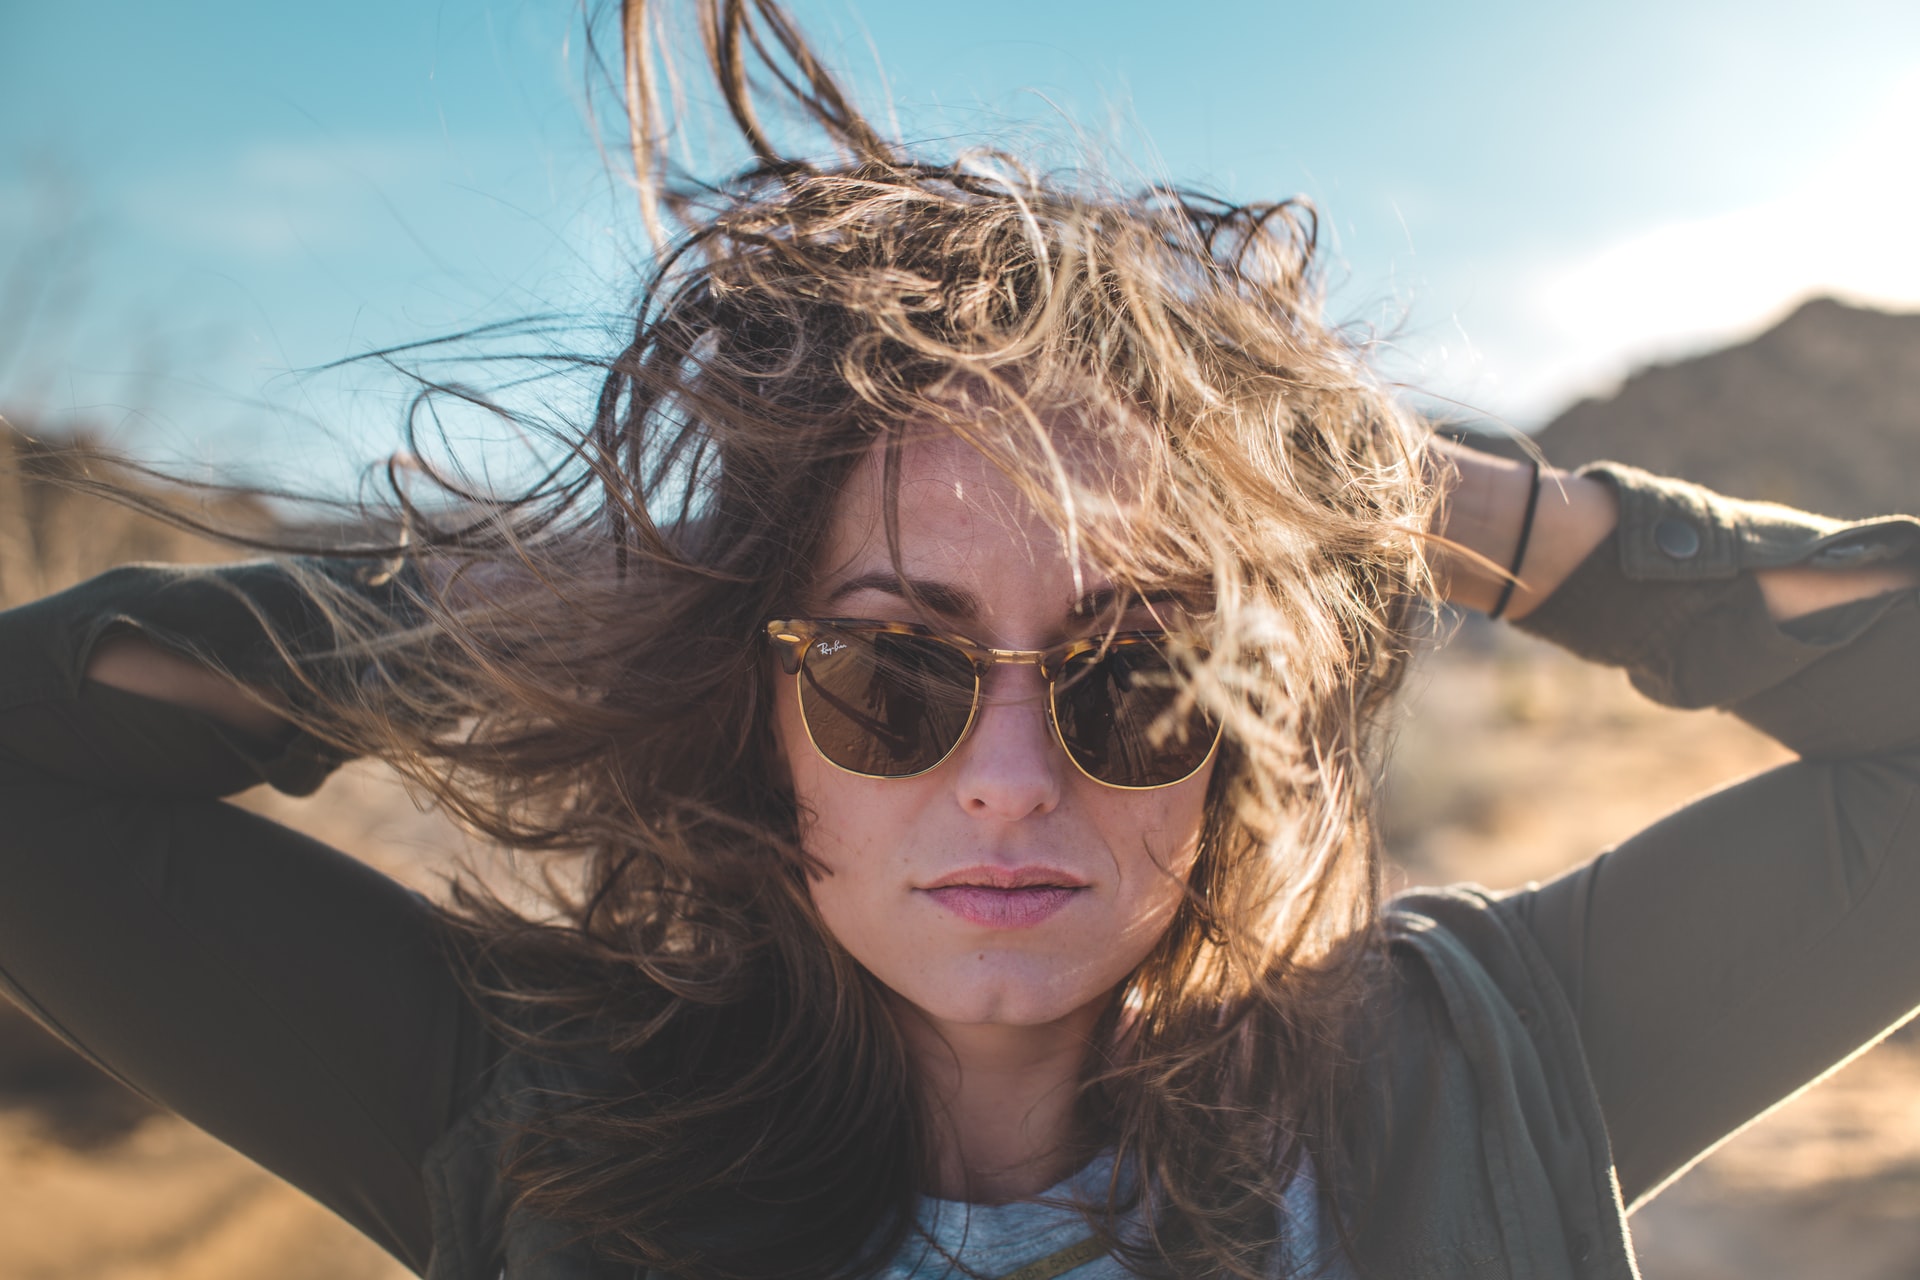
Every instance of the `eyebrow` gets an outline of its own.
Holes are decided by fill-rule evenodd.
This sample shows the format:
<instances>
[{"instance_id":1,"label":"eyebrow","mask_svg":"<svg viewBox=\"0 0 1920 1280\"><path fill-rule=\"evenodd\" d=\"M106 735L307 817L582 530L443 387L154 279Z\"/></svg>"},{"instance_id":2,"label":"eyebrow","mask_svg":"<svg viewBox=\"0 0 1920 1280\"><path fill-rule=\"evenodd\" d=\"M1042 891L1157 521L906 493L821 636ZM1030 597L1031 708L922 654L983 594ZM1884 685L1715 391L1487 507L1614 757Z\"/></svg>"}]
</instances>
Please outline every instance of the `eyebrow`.
<instances>
[{"instance_id":1,"label":"eyebrow","mask_svg":"<svg viewBox=\"0 0 1920 1280\"><path fill-rule=\"evenodd\" d=\"M875 572L855 576L838 585L825 599L824 603L830 607L847 597L863 591L877 591L904 599L918 598L938 613L959 617L972 617L978 610L978 599L964 588L932 580L914 579L904 580L891 573Z\"/></svg>"},{"instance_id":2,"label":"eyebrow","mask_svg":"<svg viewBox=\"0 0 1920 1280\"><path fill-rule=\"evenodd\" d=\"M902 579L891 573L875 572L855 576L838 585L825 598L824 603L829 609L845 598L863 591L876 591L909 600L916 596L935 612L948 617L969 618L976 616L979 610L978 597L964 588L935 580ZM1123 596L1122 588L1109 585L1088 592L1069 608L1068 616L1078 618L1097 616L1111 609ZM1171 590L1157 590L1143 594L1123 593L1134 597L1129 603L1129 608L1177 601L1179 594Z\"/></svg>"}]
</instances>

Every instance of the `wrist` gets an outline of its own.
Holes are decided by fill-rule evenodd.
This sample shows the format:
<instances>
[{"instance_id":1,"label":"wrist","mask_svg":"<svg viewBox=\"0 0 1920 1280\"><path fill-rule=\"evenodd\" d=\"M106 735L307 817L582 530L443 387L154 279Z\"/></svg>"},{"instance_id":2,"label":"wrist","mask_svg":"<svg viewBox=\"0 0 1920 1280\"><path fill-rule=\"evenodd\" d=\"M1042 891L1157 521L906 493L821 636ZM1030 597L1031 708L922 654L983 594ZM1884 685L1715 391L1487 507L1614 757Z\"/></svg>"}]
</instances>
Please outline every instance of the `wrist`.
<instances>
[{"instance_id":1,"label":"wrist","mask_svg":"<svg viewBox=\"0 0 1920 1280\"><path fill-rule=\"evenodd\" d=\"M1524 617L1545 600L1603 540L1618 521L1618 500L1606 482L1543 466L1536 480L1530 463L1501 458L1436 439L1429 448L1429 471L1443 494L1432 532L1445 540L1434 547L1433 566L1442 595L1451 603L1485 612L1494 608L1510 581L1513 585L1503 616L1509 620ZM1537 502L1517 582L1508 577L1530 501Z\"/></svg>"}]
</instances>

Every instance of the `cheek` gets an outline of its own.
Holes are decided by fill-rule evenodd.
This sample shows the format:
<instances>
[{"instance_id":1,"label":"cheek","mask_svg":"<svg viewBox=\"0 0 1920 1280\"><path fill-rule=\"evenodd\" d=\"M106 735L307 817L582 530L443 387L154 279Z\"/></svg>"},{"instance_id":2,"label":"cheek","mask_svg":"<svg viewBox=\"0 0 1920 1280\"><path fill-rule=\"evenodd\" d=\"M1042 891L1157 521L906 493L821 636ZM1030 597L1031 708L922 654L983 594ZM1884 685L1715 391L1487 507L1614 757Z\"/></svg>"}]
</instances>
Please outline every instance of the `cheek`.
<instances>
[{"instance_id":1,"label":"cheek","mask_svg":"<svg viewBox=\"0 0 1920 1280\"><path fill-rule=\"evenodd\" d=\"M1130 791L1086 785L1093 790L1088 802L1102 815L1099 823L1116 850L1129 844L1158 865L1163 881L1170 876L1184 880L1197 855L1198 839L1205 821L1215 766L1210 760L1194 776L1171 786L1152 790Z\"/></svg>"},{"instance_id":2,"label":"cheek","mask_svg":"<svg viewBox=\"0 0 1920 1280\"><path fill-rule=\"evenodd\" d=\"M1211 764L1197 776L1171 788L1153 792L1106 793L1108 817L1101 824L1123 885L1132 887L1125 894L1137 919L1149 919L1162 931L1187 893L1187 885L1198 857L1199 839L1204 826Z\"/></svg>"},{"instance_id":3,"label":"cheek","mask_svg":"<svg viewBox=\"0 0 1920 1280\"><path fill-rule=\"evenodd\" d=\"M772 687L772 725L776 751L775 764L794 798L799 819L801 841L807 852L833 866L850 838L855 837L875 819L875 803L874 781L855 777L827 763L813 747L798 707L791 677L775 680Z\"/></svg>"},{"instance_id":4,"label":"cheek","mask_svg":"<svg viewBox=\"0 0 1920 1280\"><path fill-rule=\"evenodd\" d=\"M791 742L788 728L783 720L782 685L775 680L765 691L762 713L767 735L771 738L772 749L768 756L768 780L773 787L789 796L794 796L796 789Z\"/></svg>"},{"instance_id":5,"label":"cheek","mask_svg":"<svg viewBox=\"0 0 1920 1280\"><path fill-rule=\"evenodd\" d=\"M838 937L853 921L852 913L867 893L877 891L896 850L902 845L907 815L898 813L917 789L913 781L883 781L853 776L827 763L813 747L801 718L790 681L775 681L773 725L778 768L783 772L795 802L801 846L828 874L811 876L810 889L817 908Z\"/></svg>"},{"instance_id":6,"label":"cheek","mask_svg":"<svg viewBox=\"0 0 1920 1280\"><path fill-rule=\"evenodd\" d=\"M812 750L800 723L791 679L783 679L777 671L769 674L765 692L768 721L774 745L772 764L774 779L797 797L798 789L795 763L800 757L795 753Z\"/></svg>"},{"instance_id":7,"label":"cheek","mask_svg":"<svg viewBox=\"0 0 1920 1280\"><path fill-rule=\"evenodd\" d=\"M792 760L801 845L819 869L809 875L807 890L825 933L885 984L904 993L917 993L924 960L917 937L902 914L912 879L911 851L926 844L916 826L912 781L883 782L850 776L821 761L802 740Z\"/></svg>"}]
</instances>

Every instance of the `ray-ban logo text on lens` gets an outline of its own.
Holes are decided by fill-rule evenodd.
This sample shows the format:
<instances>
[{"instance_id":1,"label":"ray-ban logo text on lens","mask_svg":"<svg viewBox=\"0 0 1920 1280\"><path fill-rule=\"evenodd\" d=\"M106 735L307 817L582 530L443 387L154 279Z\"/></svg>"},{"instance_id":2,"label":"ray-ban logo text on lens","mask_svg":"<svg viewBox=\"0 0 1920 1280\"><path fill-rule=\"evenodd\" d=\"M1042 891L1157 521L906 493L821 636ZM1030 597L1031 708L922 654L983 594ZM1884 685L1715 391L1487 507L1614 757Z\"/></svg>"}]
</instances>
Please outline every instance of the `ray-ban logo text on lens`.
<instances>
[{"instance_id":1,"label":"ray-ban logo text on lens","mask_svg":"<svg viewBox=\"0 0 1920 1280\"><path fill-rule=\"evenodd\" d=\"M830 638L821 640L815 644L815 652L822 656L829 656L847 648L847 643L843 640Z\"/></svg>"}]
</instances>

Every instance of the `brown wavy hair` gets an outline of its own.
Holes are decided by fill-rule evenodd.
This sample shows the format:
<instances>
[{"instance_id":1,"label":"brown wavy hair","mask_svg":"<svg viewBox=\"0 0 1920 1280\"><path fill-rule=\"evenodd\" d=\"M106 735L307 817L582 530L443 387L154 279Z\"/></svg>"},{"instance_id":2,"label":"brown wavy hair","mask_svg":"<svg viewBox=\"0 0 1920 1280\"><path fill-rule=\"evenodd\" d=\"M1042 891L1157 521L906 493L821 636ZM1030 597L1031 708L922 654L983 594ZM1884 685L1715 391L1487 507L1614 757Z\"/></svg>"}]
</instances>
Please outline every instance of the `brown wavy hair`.
<instances>
[{"instance_id":1,"label":"brown wavy hair","mask_svg":"<svg viewBox=\"0 0 1920 1280\"><path fill-rule=\"evenodd\" d=\"M1081 1088L1088 1133L1129 1172L1083 1212L1124 1263L1142 1274L1260 1276L1284 1235L1280 1193L1305 1159L1335 1192L1356 1177L1345 1154L1358 1030L1378 978L1376 841L1369 788L1383 722L1431 589L1420 542L1435 498L1419 467L1423 433L1368 368L1364 340L1324 319L1312 209L1297 201L1236 205L1181 191L1041 172L998 150L925 158L870 126L773 0L699 0L705 61L752 163L726 180L700 181L669 166L656 19L642 0L623 7L625 98L643 207L660 240L624 348L605 362L595 410L551 475L509 498L473 493L431 467L396 486L420 624L400 631L337 593L335 630L374 664L353 689L313 689L321 730L394 761L480 833L536 855L544 869L534 904L466 883L447 910L478 994L524 1052L597 1058L611 1083L550 1101L507 1145L517 1204L593 1239L601 1255L687 1277L840 1276L872 1272L904 1242L929 1162L929 1126L901 1034L877 985L825 932L808 897L810 864L768 726L774 678L760 628L796 607L851 469L923 432L951 433L1001 467L1081 553L1131 590L1176 589L1206 637L1183 678L1227 727L1186 903L1155 950L1115 995ZM768 116L818 152L775 145ZM1151 1220L1120 1233L1144 1186ZM422 482L456 503L418 501Z\"/></svg>"}]
</instances>

